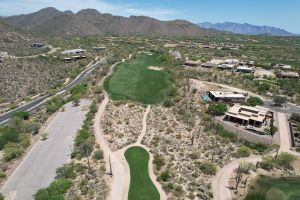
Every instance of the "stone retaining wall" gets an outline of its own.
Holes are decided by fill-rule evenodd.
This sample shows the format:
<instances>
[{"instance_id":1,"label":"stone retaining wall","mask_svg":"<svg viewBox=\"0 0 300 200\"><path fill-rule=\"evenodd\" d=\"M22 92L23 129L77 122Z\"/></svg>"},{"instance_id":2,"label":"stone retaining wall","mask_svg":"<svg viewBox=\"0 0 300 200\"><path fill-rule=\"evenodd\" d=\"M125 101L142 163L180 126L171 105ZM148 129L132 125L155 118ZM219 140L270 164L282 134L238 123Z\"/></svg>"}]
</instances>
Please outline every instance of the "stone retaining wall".
<instances>
[{"instance_id":1,"label":"stone retaining wall","mask_svg":"<svg viewBox=\"0 0 300 200\"><path fill-rule=\"evenodd\" d=\"M249 131L244 130L229 123L219 118L215 118L215 123L223 126L225 130L229 131L235 134L239 140L241 139L246 140L248 141L257 143L258 142L267 143L271 143L272 142L272 138L269 136L260 135L253 133Z\"/></svg>"}]
</instances>

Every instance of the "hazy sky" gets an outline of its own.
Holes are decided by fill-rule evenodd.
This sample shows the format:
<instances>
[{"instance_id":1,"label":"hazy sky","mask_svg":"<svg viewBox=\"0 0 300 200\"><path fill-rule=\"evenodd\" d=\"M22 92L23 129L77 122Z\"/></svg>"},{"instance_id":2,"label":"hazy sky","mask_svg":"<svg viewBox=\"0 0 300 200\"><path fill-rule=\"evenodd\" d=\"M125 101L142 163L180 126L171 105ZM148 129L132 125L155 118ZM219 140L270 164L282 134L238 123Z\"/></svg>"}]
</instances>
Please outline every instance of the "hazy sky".
<instances>
[{"instance_id":1,"label":"hazy sky","mask_svg":"<svg viewBox=\"0 0 300 200\"><path fill-rule=\"evenodd\" d=\"M75 12L85 8L93 8L102 12L111 13L115 15L129 16L132 15L145 15L163 20L180 19L186 19L195 23L207 21L212 22L222 22L229 21L243 23L248 23L258 25L268 25L283 28L291 32L300 33L300 0L0 0L0 15L4 16L28 13L33 12L45 7L54 7L60 10L71 10Z\"/></svg>"}]
</instances>

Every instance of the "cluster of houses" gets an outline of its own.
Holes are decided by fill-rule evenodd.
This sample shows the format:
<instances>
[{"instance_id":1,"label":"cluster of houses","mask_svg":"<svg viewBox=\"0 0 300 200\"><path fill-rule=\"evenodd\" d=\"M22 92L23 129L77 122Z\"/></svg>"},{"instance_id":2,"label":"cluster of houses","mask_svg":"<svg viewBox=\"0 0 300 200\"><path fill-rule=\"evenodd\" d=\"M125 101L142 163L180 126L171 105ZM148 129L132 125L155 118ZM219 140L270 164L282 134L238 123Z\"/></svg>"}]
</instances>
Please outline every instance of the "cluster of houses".
<instances>
[{"instance_id":1,"label":"cluster of houses","mask_svg":"<svg viewBox=\"0 0 300 200\"><path fill-rule=\"evenodd\" d=\"M255 71L254 65L254 61L249 61L245 60L241 61L237 59L228 59L224 60L212 59L211 61L202 63L200 60L195 61L191 60L187 60L185 61L185 65L189 66L198 67L200 66L204 68L217 68L221 70L236 71L236 72L245 73L254 73Z\"/></svg>"},{"instance_id":2,"label":"cluster of houses","mask_svg":"<svg viewBox=\"0 0 300 200\"><path fill-rule=\"evenodd\" d=\"M201 60L189 60L187 59L184 64L185 66L196 67L201 67L210 69L215 68L222 70L233 71L241 73L251 73L251 74L255 73L255 72L260 69L254 66L254 61L244 60L241 61L237 59L224 59L226 60L218 59L212 59L211 61L207 62L201 62ZM278 64L273 67L273 70L266 70L270 73L274 73L274 71L277 78L282 78L299 79L299 73L292 71L292 67L290 65L282 64Z\"/></svg>"}]
</instances>

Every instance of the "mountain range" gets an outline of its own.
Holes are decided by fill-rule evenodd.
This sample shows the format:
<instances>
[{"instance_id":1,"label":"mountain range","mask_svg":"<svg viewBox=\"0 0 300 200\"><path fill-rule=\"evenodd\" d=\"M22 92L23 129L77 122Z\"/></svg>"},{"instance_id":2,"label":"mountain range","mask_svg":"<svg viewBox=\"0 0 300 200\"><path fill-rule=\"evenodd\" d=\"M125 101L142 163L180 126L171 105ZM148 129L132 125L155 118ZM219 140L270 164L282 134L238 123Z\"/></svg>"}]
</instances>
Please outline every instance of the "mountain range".
<instances>
[{"instance_id":1,"label":"mountain range","mask_svg":"<svg viewBox=\"0 0 300 200\"><path fill-rule=\"evenodd\" d=\"M34 13L0 18L0 21L23 30L46 34L54 36L81 36L104 35L108 34L115 35L136 35L159 36L163 35L174 36L185 36L198 37L206 35L211 35L217 33L217 31L205 29L185 20L161 21L153 18L142 16L132 16L128 17L114 16L110 14L103 14L94 9L84 9L76 13L69 11L60 11L51 7L42 9Z\"/></svg>"},{"instance_id":2,"label":"mountain range","mask_svg":"<svg viewBox=\"0 0 300 200\"><path fill-rule=\"evenodd\" d=\"M209 22L205 22L203 23L199 23L198 25L203 28L219 30L220 31L224 31L238 34L255 35L262 35L281 36L294 36L295 34L289 32L283 29L267 26L259 26L253 25L246 23L243 24L231 22L217 23L214 24Z\"/></svg>"}]
</instances>

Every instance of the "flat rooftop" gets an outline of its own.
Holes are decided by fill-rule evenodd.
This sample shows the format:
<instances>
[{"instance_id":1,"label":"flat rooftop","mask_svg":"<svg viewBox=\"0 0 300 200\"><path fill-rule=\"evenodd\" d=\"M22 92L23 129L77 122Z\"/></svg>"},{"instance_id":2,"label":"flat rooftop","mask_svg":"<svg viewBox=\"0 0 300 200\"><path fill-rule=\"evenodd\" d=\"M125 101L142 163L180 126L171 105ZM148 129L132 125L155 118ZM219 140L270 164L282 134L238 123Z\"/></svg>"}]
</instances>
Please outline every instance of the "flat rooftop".
<instances>
[{"instance_id":1,"label":"flat rooftop","mask_svg":"<svg viewBox=\"0 0 300 200\"><path fill-rule=\"evenodd\" d=\"M228 112L226 112L226 115L237 118L242 119L247 121L252 120L260 122L263 122L267 115L270 109L259 106L252 107L248 106L234 105L234 106L230 108Z\"/></svg>"},{"instance_id":2,"label":"flat rooftop","mask_svg":"<svg viewBox=\"0 0 300 200\"><path fill-rule=\"evenodd\" d=\"M209 91L214 97L219 98L246 98L245 94L232 92L215 91L214 91Z\"/></svg>"}]
</instances>

